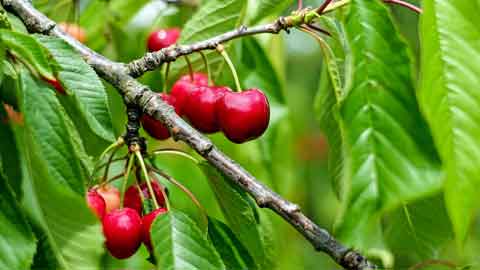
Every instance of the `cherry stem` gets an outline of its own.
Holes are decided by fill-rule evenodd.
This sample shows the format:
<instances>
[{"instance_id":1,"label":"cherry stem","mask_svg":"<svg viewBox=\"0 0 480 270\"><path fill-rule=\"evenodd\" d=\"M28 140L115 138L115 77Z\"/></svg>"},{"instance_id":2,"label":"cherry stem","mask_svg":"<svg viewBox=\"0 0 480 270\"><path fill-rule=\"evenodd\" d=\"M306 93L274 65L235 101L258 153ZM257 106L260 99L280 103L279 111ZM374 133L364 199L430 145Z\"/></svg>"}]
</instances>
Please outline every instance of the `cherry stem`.
<instances>
[{"instance_id":1,"label":"cherry stem","mask_svg":"<svg viewBox=\"0 0 480 270\"><path fill-rule=\"evenodd\" d=\"M298 3L297 10L301 10L303 7L303 0L298 0Z\"/></svg>"},{"instance_id":2,"label":"cherry stem","mask_svg":"<svg viewBox=\"0 0 480 270\"><path fill-rule=\"evenodd\" d=\"M312 24L308 24L310 25L306 25L306 28L311 28L309 29L314 30L320 33L324 34L328 36L331 36L330 32L328 32L328 31L317 26Z\"/></svg>"},{"instance_id":3,"label":"cherry stem","mask_svg":"<svg viewBox=\"0 0 480 270\"><path fill-rule=\"evenodd\" d=\"M126 171L125 169L124 180L122 184L121 200L120 204L123 208L124 204L124 199L128 181L133 164L135 159L135 155L130 155L130 157L128 163Z\"/></svg>"},{"instance_id":4,"label":"cherry stem","mask_svg":"<svg viewBox=\"0 0 480 270\"><path fill-rule=\"evenodd\" d=\"M227 63L231 71L234 78L235 83L236 87L236 91L239 92L241 91L241 87L237 72L232 61L231 60L223 45L221 44L219 44L216 49L220 53Z\"/></svg>"},{"instance_id":5,"label":"cherry stem","mask_svg":"<svg viewBox=\"0 0 480 270\"><path fill-rule=\"evenodd\" d=\"M121 173L116 175L110 178L106 181L106 183L110 183L118 179L123 177L124 176L124 172Z\"/></svg>"},{"instance_id":6,"label":"cherry stem","mask_svg":"<svg viewBox=\"0 0 480 270\"><path fill-rule=\"evenodd\" d=\"M111 162L112 163L114 163L120 161L124 161L127 157L128 156L124 156L122 157L113 159ZM107 164L107 162L104 163L98 167L98 171L99 170L106 166Z\"/></svg>"},{"instance_id":7,"label":"cherry stem","mask_svg":"<svg viewBox=\"0 0 480 270\"><path fill-rule=\"evenodd\" d=\"M144 211L145 210L143 206L144 206L145 198L142 190L140 187L141 176L140 178L138 171L139 173L140 168L137 168L135 182L135 186L137 190L141 200L142 206L142 211Z\"/></svg>"},{"instance_id":8,"label":"cherry stem","mask_svg":"<svg viewBox=\"0 0 480 270\"><path fill-rule=\"evenodd\" d=\"M186 152L185 152L181 150L171 148L169 149L164 149L156 150L152 152L152 155L156 155L167 154L179 156L184 157L192 161L196 164L200 163L199 162L198 160Z\"/></svg>"},{"instance_id":9,"label":"cherry stem","mask_svg":"<svg viewBox=\"0 0 480 270\"><path fill-rule=\"evenodd\" d=\"M167 62L165 69L165 74L164 79L162 92L166 94L167 92L168 80L169 76L170 66L171 62Z\"/></svg>"},{"instance_id":10,"label":"cherry stem","mask_svg":"<svg viewBox=\"0 0 480 270\"><path fill-rule=\"evenodd\" d=\"M325 0L320 7L316 9L316 13L318 14L322 14L329 5L331 4L332 0Z\"/></svg>"},{"instance_id":11,"label":"cherry stem","mask_svg":"<svg viewBox=\"0 0 480 270\"><path fill-rule=\"evenodd\" d=\"M189 70L190 81L191 79L192 83L194 81L193 68L192 64L188 56L186 55L184 56Z\"/></svg>"},{"instance_id":12,"label":"cherry stem","mask_svg":"<svg viewBox=\"0 0 480 270\"><path fill-rule=\"evenodd\" d=\"M154 203L155 209L159 209L159 205L156 199L156 197L152 186L151 181L149 177L147 169L141 153L139 149L136 149L135 151L135 155L136 155L145 178L149 191L150 194Z\"/></svg>"},{"instance_id":13,"label":"cherry stem","mask_svg":"<svg viewBox=\"0 0 480 270\"><path fill-rule=\"evenodd\" d=\"M211 72L209 64L208 59L204 53L203 51L199 51L200 54L203 60L207 74L208 81L208 85L213 85L213 82L211 78Z\"/></svg>"},{"instance_id":14,"label":"cherry stem","mask_svg":"<svg viewBox=\"0 0 480 270\"><path fill-rule=\"evenodd\" d=\"M119 137L116 142L115 142L109 146L103 151L99 157L99 158L95 164L91 174L89 182L89 186L90 186L92 181L93 181L94 177L96 171L104 167L105 166L109 166L110 163L114 161L110 159L109 160L109 161L101 166L98 165L103 159L107 153L108 153L112 150L116 149L124 144L124 141L122 137Z\"/></svg>"},{"instance_id":15,"label":"cherry stem","mask_svg":"<svg viewBox=\"0 0 480 270\"><path fill-rule=\"evenodd\" d=\"M103 177L101 180L102 185L107 180L111 164L112 164L112 161L115 155L118 151L120 148L118 147L114 149L110 155L110 156L106 164L106 165Z\"/></svg>"},{"instance_id":16,"label":"cherry stem","mask_svg":"<svg viewBox=\"0 0 480 270\"><path fill-rule=\"evenodd\" d=\"M165 201L165 205L167 210L170 210L171 208L169 199L165 191L165 188L163 187L161 187L160 190ZM152 170L152 167L150 166L148 166L149 170ZM151 177L155 179L155 177L152 173L151 176Z\"/></svg>"},{"instance_id":17,"label":"cherry stem","mask_svg":"<svg viewBox=\"0 0 480 270\"><path fill-rule=\"evenodd\" d=\"M197 207L201 214L203 222L204 222L205 228L208 228L208 219L206 210L190 190L183 185L172 177L161 170L155 167L152 166L148 168L150 169L183 191L192 201Z\"/></svg>"},{"instance_id":18,"label":"cherry stem","mask_svg":"<svg viewBox=\"0 0 480 270\"><path fill-rule=\"evenodd\" d=\"M404 1L398 0L383 0L384 3L388 3L395 4L402 6L411 10L419 14L420 14L423 12L422 9L410 3Z\"/></svg>"}]
</instances>

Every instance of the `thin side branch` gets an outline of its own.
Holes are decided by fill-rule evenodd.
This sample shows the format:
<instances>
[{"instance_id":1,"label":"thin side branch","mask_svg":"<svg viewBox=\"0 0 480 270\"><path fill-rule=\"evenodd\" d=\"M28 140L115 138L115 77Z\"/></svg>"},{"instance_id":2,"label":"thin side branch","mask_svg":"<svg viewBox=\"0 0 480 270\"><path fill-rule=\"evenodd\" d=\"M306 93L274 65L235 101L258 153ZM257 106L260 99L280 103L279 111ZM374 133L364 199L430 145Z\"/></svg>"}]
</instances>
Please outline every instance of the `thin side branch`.
<instances>
[{"instance_id":1,"label":"thin side branch","mask_svg":"<svg viewBox=\"0 0 480 270\"><path fill-rule=\"evenodd\" d=\"M181 45L169 47L155 52L148 53L142 57L129 63L127 67L129 74L134 77L138 77L148 71L151 71L157 69L165 63L174 61L180 57L191 54L195 52L206 50L215 50L218 45L237 38L247 36L265 33L276 34L291 27L288 20L282 17L272 23L250 28L242 26L237 29L225 33L207 40L202 41L189 45Z\"/></svg>"},{"instance_id":2,"label":"thin side branch","mask_svg":"<svg viewBox=\"0 0 480 270\"><path fill-rule=\"evenodd\" d=\"M184 141L194 149L236 185L250 194L260 207L269 208L285 219L313 245L316 250L324 252L340 265L347 269L357 270L362 269L375 269L376 267L365 259L362 255L344 246L323 229L318 226L301 212L298 206L284 199L264 185L238 164L223 153L207 138L194 129L175 113L173 108L167 104L156 94L133 78L131 67L108 59L94 52L59 29L54 22L34 8L28 0L1 0L2 5L19 16L25 24L29 31L59 37L68 43L82 55L86 62L92 66L99 75L115 87L124 98L127 104L134 104L144 112L161 121L170 131L174 139ZM267 31L273 33L277 33L287 25L281 19L273 24L252 28L248 31L244 28L227 33L203 42L173 50L166 51L173 52L170 61L174 60L188 48L192 50L199 50L204 47L215 48L218 42L249 34L263 33ZM154 54L161 58L162 52ZM137 69L142 65L137 65Z\"/></svg>"}]
</instances>

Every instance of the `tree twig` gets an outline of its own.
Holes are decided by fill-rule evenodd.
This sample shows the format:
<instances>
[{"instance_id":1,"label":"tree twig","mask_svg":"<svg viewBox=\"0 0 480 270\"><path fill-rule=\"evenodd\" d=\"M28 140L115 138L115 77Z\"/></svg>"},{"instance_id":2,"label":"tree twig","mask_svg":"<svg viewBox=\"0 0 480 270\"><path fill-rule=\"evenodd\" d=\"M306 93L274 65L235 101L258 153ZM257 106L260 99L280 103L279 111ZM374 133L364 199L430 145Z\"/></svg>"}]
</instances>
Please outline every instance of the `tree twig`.
<instances>
[{"instance_id":1,"label":"tree twig","mask_svg":"<svg viewBox=\"0 0 480 270\"><path fill-rule=\"evenodd\" d=\"M284 199L264 185L237 163L223 153L207 138L194 129L175 113L173 107L167 104L146 86L139 83L131 75L139 75L142 65L138 62L127 66L118 62L114 62L98 54L66 34L56 26L54 22L33 7L28 0L1 0L2 5L19 16L30 31L59 37L68 43L82 55L86 62L94 68L97 74L114 86L124 98L127 104L133 104L164 124L170 131L174 139L184 141L232 181L232 183L249 193L260 207L271 209L288 222L310 242L316 250L324 252L340 265L347 269L376 269L376 267L360 254L344 246L329 234L326 230L321 228L301 212L298 206ZM172 50L161 51L146 58L173 61L179 56L206 48L213 49L220 43L237 37L262 33L277 33L291 25L284 17L273 23L248 29L244 27L196 44L188 46L179 46ZM153 65L145 65L149 68ZM138 60L147 62L149 60Z\"/></svg>"}]
</instances>

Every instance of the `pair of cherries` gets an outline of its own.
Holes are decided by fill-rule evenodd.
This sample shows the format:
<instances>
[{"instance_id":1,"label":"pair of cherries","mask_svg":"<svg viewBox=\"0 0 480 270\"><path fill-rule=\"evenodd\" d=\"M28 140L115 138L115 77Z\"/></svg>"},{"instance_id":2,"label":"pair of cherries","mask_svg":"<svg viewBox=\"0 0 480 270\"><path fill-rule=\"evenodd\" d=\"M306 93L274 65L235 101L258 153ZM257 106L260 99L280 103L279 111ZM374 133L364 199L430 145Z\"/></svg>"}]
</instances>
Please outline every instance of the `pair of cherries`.
<instances>
[{"instance_id":1,"label":"pair of cherries","mask_svg":"<svg viewBox=\"0 0 480 270\"><path fill-rule=\"evenodd\" d=\"M194 73L192 76L186 75L180 78L173 86L170 95L166 94L159 94L162 99L169 104L174 107L178 115L186 117L193 126L203 133L210 134L220 131L222 131L229 140L236 143L242 143L260 137L265 131L268 126L270 113L269 104L267 99L263 92L258 89L250 89L240 92L233 92L230 88L222 86L209 86L207 76L201 73ZM142 116L142 124L145 130L153 137L160 140L167 139L170 135L167 130L159 121L148 115Z\"/></svg>"},{"instance_id":2,"label":"pair of cherries","mask_svg":"<svg viewBox=\"0 0 480 270\"><path fill-rule=\"evenodd\" d=\"M142 216L144 211L140 193L137 187L133 185L128 188L125 194L124 201L124 207L120 209L120 192L112 186L107 185L96 189L91 189L87 194L87 203L89 207L102 222L104 235L106 240L105 244L111 255L119 259L124 259L133 256L143 242L148 249L152 252L152 247L150 233L152 223L156 217L167 212L165 205L165 199L161 190L162 188L155 180L151 183L157 202L162 207ZM139 185L143 198L150 201L151 197L146 182Z\"/></svg>"}]
</instances>

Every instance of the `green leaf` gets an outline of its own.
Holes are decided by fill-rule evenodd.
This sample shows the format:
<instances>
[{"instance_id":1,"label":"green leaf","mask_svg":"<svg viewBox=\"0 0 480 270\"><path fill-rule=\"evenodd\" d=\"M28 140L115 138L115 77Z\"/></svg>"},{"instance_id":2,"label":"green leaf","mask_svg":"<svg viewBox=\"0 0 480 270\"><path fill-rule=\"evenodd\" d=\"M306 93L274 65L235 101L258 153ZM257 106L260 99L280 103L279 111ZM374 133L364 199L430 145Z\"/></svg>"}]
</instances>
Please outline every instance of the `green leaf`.
<instances>
[{"instance_id":1,"label":"green leaf","mask_svg":"<svg viewBox=\"0 0 480 270\"><path fill-rule=\"evenodd\" d=\"M385 237L393 253L396 257L395 261L399 263L395 267L399 269L407 268L416 263L430 259L442 259L440 254L451 242L454 238L453 229L450 223L442 193L405 205L387 216L385 224Z\"/></svg>"},{"instance_id":2,"label":"green leaf","mask_svg":"<svg viewBox=\"0 0 480 270\"><path fill-rule=\"evenodd\" d=\"M0 170L0 210L0 225L2 233L0 235L0 269L12 269L25 270L30 269L35 252L36 246L35 239L30 227L18 203L14 194L2 172Z\"/></svg>"},{"instance_id":3,"label":"green leaf","mask_svg":"<svg viewBox=\"0 0 480 270\"><path fill-rule=\"evenodd\" d=\"M344 209L337 233L341 239L361 249L366 249L373 245L382 246L381 242L379 217L385 210L392 209L416 199L426 196L441 189L442 185L439 161L427 126L419 111L412 79L411 62L407 46L399 36L388 11L379 0L370 1L354 0L351 4L350 11L345 27L351 51L353 71L351 85L341 107L342 124L345 130L345 146L349 158L347 162L349 179L347 195L343 202ZM372 241L374 235L378 236L379 242Z\"/></svg>"},{"instance_id":4,"label":"green leaf","mask_svg":"<svg viewBox=\"0 0 480 270\"><path fill-rule=\"evenodd\" d=\"M2 103L0 107L0 163L3 167L3 172L5 175L6 180L18 198L21 198L22 194L21 189L22 181L22 177L20 165L20 159L15 139L14 134L8 122L3 121L7 116Z\"/></svg>"},{"instance_id":5,"label":"green leaf","mask_svg":"<svg viewBox=\"0 0 480 270\"><path fill-rule=\"evenodd\" d=\"M55 93L45 85L35 81L25 72L21 72L21 80L23 95L23 101L22 112L24 113L26 129L29 129L32 137L41 149L41 155L42 159L48 162L48 171L58 184L70 187L70 189L83 196L85 192L84 183L87 181L82 176L81 168L76 151L75 143L72 138L72 131L70 131L66 122L70 121L55 96Z\"/></svg>"},{"instance_id":6,"label":"green leaf","mask_svg":"<svg viewBox=\"0 0 480 270\"><path fill-rule=\"evenodd\" d=\"M181 44L186 44L211 38L222 33L229 31L238 26L247 3L243 0L211 0L201 6L191 19L186 23L182 30L181 36L179 40Z\"/></svg>"},{"instance_id":7,"label":"green leaf","mask_svg":"<svg viewBox=\"0 0 480 270\"><path fill-rule=\"evenodd\" d=\"M480 113L478 109L480 102L480 97L478 93L480 65L480 31L478 27L480 19L475 11L480 8L480 3L476 1L459 0L454 2L441 0L434 1L428 0L423 2L425 12L423 16L421 35L422 51L422 70L421 89L419 93L422 108L431 127L435 142L446 170L446 202L449 215L454 226L455 233L459 242L463 242L466 237L475 212L479 204L478 193L480 189L480 169L478 165L480 161L480 143L478 139L480 135Z\"/></svg>"},{"instance_id":8,"label":"green leaf","mask_svg":"<svg viewBox=\"0 0 480 270\"><path fill-rule=\"evenodd\" d=\"M207 238L190 218L184 214L175 210L171 209L168 213L158 216L152 224L151 231L152 242L154 249L154 253L158 263L156 268L163 270L182 270L186 269L197 270L209 269L213 270L220 269L225 269L220 257L216 252Z\"/></svg>"},{"instance_id":9,"label":"green leaf","mask_svg":"<svg viewBox=\"0 0 480 270\"><path fill-rule=\"evenodd\" d=\"M66 43L60 39L44 36L37 36L37 40L44 46L45 46L58 64L58 78L67 91L67 95L59 95L59 98L62 103L77 127L89 152L95 154L100 154L101 150L111 143L115 140L113 132L112 122L105 88L93 69Z\"/></svg>"},{"instance_id":10,"label":"green leaf","mask_svg":"<svg viewBox=\"0 0 480 270\"><path fill-rule=\"evenodd\" d=\"M100 224L88 208L85 201L82 174L70 137L70 133L66 127L67 116L56 99L53 90L33 80L27 72L21 72L21 79L23 95L22 106L25 118L25 127L17 137L23 142L23 156L25 163L25 186L30 190L28 198L36 209L29 211L32 217L45 234L59 269L71 270L98 269L100 259L103 252L103 239Z\"/></svg>"},{"instance_id":11,"label":"green leaf","mask_svg":"<svg viewBox=\"0 0 480 270\"><path fill-rule=\"evenodd\" d=\"M247 5L247 1L243 0L211 0L201 6L197 12L193 16L183 27L179 42L181 44L189 44L210 38L231 30L238 26L243 18L243 14ZM176 77L180 72L184 72L187 67L185 61L176 61L172 66L172 77ZM214 70L213 66L216 64L221 63L222 58L216 51L208 53L209 61L213 71ZM190 56L191 60L195 67L200 67L203 63L201 57L197 54Z\"/></svg>"},{"instance_id":12,"label":"green leaf","mask_svg":"<svg viewBox=\"0 0 480 270\"><path fill-rule=\"evenodd\" d=\"M251 256L246 249L241 243L230 228L225 224L218 220L210 218L209 221L208 232L211 240L218 253L219 253L227 269L244 269L253 270L257 268Z\"/></svg>"},{"instance_id":13,"label":"green leaf","mask_svg":"<svg viewBox=\"0 0 480 270\"><path fill-rule=\"evenodd\" d=\"M282 81L273 66L266 52L255 38L250 37L242 39L238 55L235 57L240 60L237 66L238 72L242 82L242 86L246 88L260 88L268 97L270 102L285 104L284 91L284 85ZM226 69L230 77L230 71Z\"/></svg>"},{"instance_id":14,"label":"green leaf","mask_svg":"<svg viewBox=\"0 0 480 270\"><path fill-rule=\"evenodd\" d=\"M346 75L344 42L346 38L343 31L343 27L340 22L335 23L334 19L327 17L322 17L321 21L325 28L333 37L326 40L322 39L318 42L323 52L324 62L320 77L319 88L314 103L316 115L323 133L325 133L329 143L328 168L328 172L335 192L338 198L341 199L345 191L344 163L345 157L343 142L345 138L342 130L341 123L340 110L339 106L345 94L345 79Z\"/></svg>"},{"instance_id":15,"label":"green leaf","mask_svg":"<svg viewBox=\"0 0 480 270\"><path fill-rule=\"evenodd\" d=\"M337 98L331 79L328 75L327 67L323 66L320 78L319 89L316 95L314 103L314 109L322 131L326 136L329 144L328 151L328 173L335 192L337 196L337 198L342 199L345 191L344 174L344 165L345 156L343 143L344 137L341 130L341 121L339 109L339 101Z\"/></svg>"},{"instance_id":16,"label":"green leaf","mask_svg":"<svg viewBox=\"0 0 480 270\"><path fill-rule=\"evenodd\" d=\"M240 190L234 186L221 174L207 163L204 162L199 165L209 180L210 185L214 192L223 214L227 222L234 233L252 256L256 264L260 268L270 268L266 266L266 257L264 245L257 218L256 208L252 207L251 200L246 193Z\"/></svg>"},{"instance_id":17,"label":"green leaf","mask_svg":"<svg viewBox=\"0 0 480 270\"><path fill-rule=\"evenodd\" d=\"M248 10L252 10L248 16L248 24L251 25L255 24L267 16L278 15L294 2L293 0L250 0L249 5L253 6Z\"/></svg>"},{"instance_id":18,"label":"green leaf","mask_svg":"<svg viewBox=\"0 0 480 270\"><path fill-rule=\"evenodd\" d=\"M21 59L27 65L31 67L43 77L52 81L54 78L53 72L46 54L44 50L40 44L32 37L27 34L1 29L0 32L0 37L2 41L5 45L8 50L17 57Z\"/></svg>"}]
</instances>

